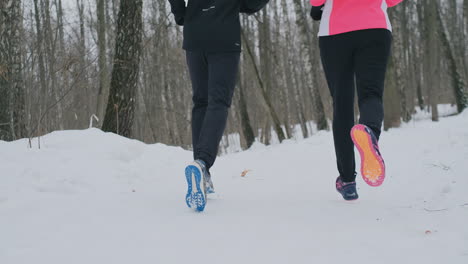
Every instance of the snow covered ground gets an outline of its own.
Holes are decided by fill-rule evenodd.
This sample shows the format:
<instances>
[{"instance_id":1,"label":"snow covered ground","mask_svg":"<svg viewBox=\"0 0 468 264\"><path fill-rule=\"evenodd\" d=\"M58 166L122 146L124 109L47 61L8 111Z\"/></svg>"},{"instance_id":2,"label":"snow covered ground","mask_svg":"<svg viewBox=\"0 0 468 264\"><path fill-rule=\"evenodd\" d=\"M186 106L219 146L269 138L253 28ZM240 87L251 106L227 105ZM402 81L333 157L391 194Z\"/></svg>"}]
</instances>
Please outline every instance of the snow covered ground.
<instances>
[{"instance_id":1,"label":"snow covered ground","mask_svg":"<svg viewBox=\"0 0 468 264\"><path fill-rule=\"evenodd\" d=\"M28 149L26 140L0 144L0 264L19 264L188 263L421 263L468 263L468 111L461 115L445 118L438 123L423 120L383 133L381 147L388 169L388 178L381 188L373 188L365 185L362 179L358 179L360 200L346 203L333 188L336 173L331 133L321 132L308 139L268 147L257 145L251 150L220 157L212 171L217 193L210 198L205 213L196 213L187 208L184 202L186 188L183 173L185 164L191 160L191 153L178 148L161 145L148 145L96 130L56 132L41 138L42 148Z\"/></svg>"}]
</instances>

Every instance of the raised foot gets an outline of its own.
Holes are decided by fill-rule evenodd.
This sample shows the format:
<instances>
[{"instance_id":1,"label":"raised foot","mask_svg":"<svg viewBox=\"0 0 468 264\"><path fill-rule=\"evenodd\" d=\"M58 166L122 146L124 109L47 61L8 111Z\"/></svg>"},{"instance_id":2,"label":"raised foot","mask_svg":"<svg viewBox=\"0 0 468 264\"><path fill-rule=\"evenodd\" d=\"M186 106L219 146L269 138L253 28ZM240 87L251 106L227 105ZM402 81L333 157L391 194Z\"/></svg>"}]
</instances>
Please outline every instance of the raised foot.
<instances>
[{"instance_id":1,"label":"raised foot","mask_svg":"<svg viewBox=\"0 0 468 264\"><path fill-rule=\"evenodd\" d=\"M204 188L203 183L203 171L201 167L196 163L186 166L185 173L188 188L186 196L186 203L188 207L200 212L205 210L206 202L206 197Z\"/></svg>"},{"instance_id":2,"label":"raised foot","mask_svg":"<svg viewBox=\"0 0 468 264\"><path fill-rule=\"evenodd\" d=\"M375 187L380 186L383 182L385 178L385 164L383 159L380 153L377 140L370 128L366 126L360 124L354 126L351 131L351 136L354 143L360 154L361 162L361 174L365 182L369 185Z\"/></svg>"}]
</instances>

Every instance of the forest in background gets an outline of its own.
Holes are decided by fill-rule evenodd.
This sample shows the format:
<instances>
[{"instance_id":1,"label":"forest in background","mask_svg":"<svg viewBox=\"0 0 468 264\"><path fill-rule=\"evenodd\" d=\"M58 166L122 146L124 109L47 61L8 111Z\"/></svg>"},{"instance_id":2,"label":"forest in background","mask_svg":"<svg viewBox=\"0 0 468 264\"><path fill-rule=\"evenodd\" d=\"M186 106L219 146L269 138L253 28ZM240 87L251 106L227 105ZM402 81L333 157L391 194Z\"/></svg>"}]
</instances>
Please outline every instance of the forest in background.
<instances>
[{"instance_id":1,"label":"forest in background","mask_svg":"<svg viewBox=\"0 0 468 264\"><path fill-rule=\"evenodd\" d=\"M191 148L190 116L191 112L191 86L182 49L182 28L175 25L166 0L0 0L0 140L37 137L57 130L97 127L149 143L161 143ZM296 132L307 138L318 130L329 130L331 114L331 101L320 61L317 35L319 24L309 18L309 0L271 0L267 8L253 16L241 15L243 46L240 73L225 135L236 135L232 141L222 141L223 150L239 145L246 149L256 140L265 144L291 138ZM431 112L433 121L438 121L437 104L455 104L459 113L467 106L468 48L468 0L435 0L407 1L389 11L394 31L393 49L386 82L385 99L385 130L410 121L416 108Z\"/></svg>"}]
</instances>

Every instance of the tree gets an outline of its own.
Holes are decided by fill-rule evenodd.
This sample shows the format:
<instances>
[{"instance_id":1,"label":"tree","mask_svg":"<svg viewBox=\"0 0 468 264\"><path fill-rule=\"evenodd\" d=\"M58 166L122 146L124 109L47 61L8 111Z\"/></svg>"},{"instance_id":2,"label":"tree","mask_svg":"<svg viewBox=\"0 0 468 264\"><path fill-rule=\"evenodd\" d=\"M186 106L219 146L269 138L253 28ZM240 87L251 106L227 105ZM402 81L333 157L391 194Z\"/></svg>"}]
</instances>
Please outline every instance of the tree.
<instances>
[{"instance_id":1,"label":"tree","mask_svg":"<svg viewBox=\"0 0 468 264\"><path fill-rule=\"evenodd\" d=\"M460 41L457 36L449 36L450 32L444 24L441 13L440 9L437 9L436 18L438 28L438 32L440 32L441 38L441 45L448 60L452 83L458 111L460 114L468 105L468 98L466 93L467 81L465 77L464 62L465 64L463 57L458 56L457 51L463 51L465 47L457 44L462 41ZM452 13L456 13L456 2L452 4ZM464 29L460 28L461 32Z\"/></svg>"},{"instance_id":2,"label":"tree","mask_svg":"<svg viewBox=\"0 0 468 264\"><path fill-rule=\"evenodd\" d=\"M0 140L14 140L22 137L26 135L25 122L24 84L23 77L21 47L21 29L22 25L21 14L21 1L0 1L0 95Z\"/></svg>"},{"instance_id":3,"label":"tree","mask_svg":"<svg viewBox=\"0 0 468 264\"><path fill-rule=\"evenodd\" d=\"M34 48L36 52L38 57L39 79L40 89L38 101L40 102L37 113L39 114L38 119L40 118L45 111L45 106L47 102L47 89L46 76L44 54L44 50L43 45L44 47L42 23L40 16L40 8L38 0L34 0L34 15L36 27L36 44Z\"/></svg>"},{"instance_id":4,"label":"tree","mask_svg":"<svg viewBox=\"0 0 468 264\"><path fill-rule=\"evenodd\" d=\"M139 64L142 47L141 44L143 27L142 14L142 10L143 0L121 0L117 24L117 31L115 47L115 53L111 81L110 93L102 129L108 132L113 132L126 137L131 137L134 118L136 95L139 73Z\"/></svg>"},{"instance_id":5,"label":"tree","mask_svg":"<svg viewBox=\"0 0 468 264\"><path fill-rule=\"evenodd\" d=\"M102 119L104 114L105 106L106 102L105 99L109 92L107 82L107 75L106 42L106 30L105 9L104 0L96 0L97 11L97 41L99 57L98 59L99 69L99 89L97 101L96 113L99 118Z\"/></svg>"},{"instance_id":6,"label":"tree","mask_svg":"<svg viewBox=\"0 0 468 264\"><path fill-rule=\"evenodd\" d=\"M392 77L394 78L393 82L390 82L390 85L396 85L396 87L391 89L396 89L400 95L394 99L398 99L401 109L397 111L402 118L404 122L410 121L411 117L411 113L408 108L407 95L406 97L407 85L406 83L407 79L404 75L406 65L404 53L405 52L404 43L404 39L407 37L405 33L406 28L405 23L407 14L406 13L406 4L401 4L394 8L389 11L389 15L392 22L393 31L393 47L391 56L390 60L392 60L393 65L390 70L393 70Z\"/></svg>"},{"instance_id":7,"label":"tree","mask_svg":"<svg viewBox=\"0 0 468 264\"><path fill-rule=\"evenodd\" d=\"M465 55L465 65L467 72L467 76L468 74L468 56L466 56L468 51L468 0L464 0L463 7L463 28L464 32L463 37L464 35L465 51L464 49Z\"/></svg>"},{"instance_id":8,"label":"tree","mask_svg":"<svg viewBox=\"0 0 468 264\"><path fill-rule=\"evenodd\" d=\"M49 87L51 96L54 100L53 104L56 104L57 107L56 112L56 120L58 124L58 129L63 130L64 129L62 103L60 99L59 87L57 84L57 76L56 55L56 51L57 47L54 34L52 27L51 14L50 15L51 6L49 0L43 0L44 21L43 25L45 45L45 49L48 60L48 76L50 87Z\"/></svg>"},{"instance_id":9,"label":"tree","mask_svg":"<svg viewBox=\"0 0 468 264\"><path fill-rule=\"evenodd\" d=\"M384 92L384 113L385 111L384 120L384 129L387 130L393 127L399 127L401 124L401 118L400 95L399 90L397 84L397 70L396 59L394 55L389 58L389 62L388 69L386 75L385 87Z\"/></svg>"},{"instance_id":10,"label":"tree","mask_svg":"<svg viewBox=\"0 0 468 264\"><path fill-rule=\"evenodd\" d=\"M432 121L439 121L439 116L436 99L438 90L440 86L440 79L438 68L439 62L438 57L439 51L438 44L437 46L440 33L437 26L437 10L438 6L436 0L429 0L429 4L424 7L425 13L424 13L427 24L426 29L424 33L425 37L425 54L426 52L425 61L425 71L427 75L426 79L425 84L428 85L429 101L432 112Z\"/></svg>"},{"instance_id":11,"label":"tree","mask_svg":"<svg viewBox=\"0 0 468 264\"><path fill-rule=\"evenodd\" d=\"M251 125L249 114L247 109L247 105L245 95L245 90L244 92L245 86L242 76L242 72L241 70L239 74L238 89L239 98L238 102L239 114L240 118L242 135L243 135L246 143L246 147L247 149L251 147L255 141L255 135Z\"/></svg>"}]
</instances>

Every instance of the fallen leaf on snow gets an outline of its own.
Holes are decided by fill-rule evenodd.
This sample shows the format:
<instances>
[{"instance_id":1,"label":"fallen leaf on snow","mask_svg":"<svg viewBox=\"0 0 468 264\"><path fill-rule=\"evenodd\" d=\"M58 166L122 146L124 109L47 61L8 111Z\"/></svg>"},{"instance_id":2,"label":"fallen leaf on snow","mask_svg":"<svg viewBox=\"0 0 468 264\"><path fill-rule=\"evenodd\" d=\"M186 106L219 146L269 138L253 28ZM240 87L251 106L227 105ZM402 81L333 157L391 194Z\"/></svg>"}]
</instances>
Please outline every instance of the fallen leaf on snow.
<instances>
[{"instance_id":1,"label":"fallen leaf on snow","mask_svg":"<svg viewBox=\"0 0 468 264\"><path fill-rule=\"evenodd\" d=\"M241 173L241 177L245 177L251 170L245 170Z\"/></svg>"}]
</instances>

